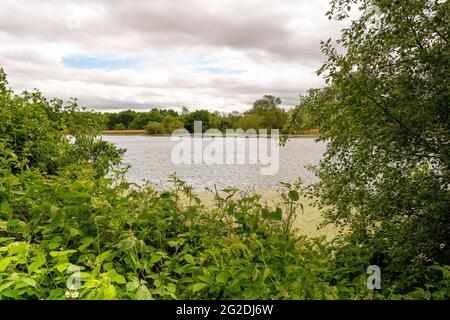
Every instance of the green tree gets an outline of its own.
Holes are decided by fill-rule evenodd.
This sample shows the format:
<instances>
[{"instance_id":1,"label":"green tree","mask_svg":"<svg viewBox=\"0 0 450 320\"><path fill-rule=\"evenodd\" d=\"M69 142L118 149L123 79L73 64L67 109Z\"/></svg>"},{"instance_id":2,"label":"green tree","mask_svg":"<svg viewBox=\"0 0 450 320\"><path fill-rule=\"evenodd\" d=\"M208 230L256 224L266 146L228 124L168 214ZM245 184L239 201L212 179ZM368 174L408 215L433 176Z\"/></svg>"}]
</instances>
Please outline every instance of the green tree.
<instances>
[{"instance_id":1,"label":"green tree","mask_svg":"<svg viewBox=\"0 0 450 320\"><path fill-rule=\"evenodd\" d=\"M206 110L197 110L185 116L184 125L184 126L189 132L193 133L194 131L194 122L197 121L201 121L202 123L202 128L203 132L204 132L210 128L211 128L210 123L210 113Z\"/></svg>"},{"instance_id":2,"label":"green tree","mask_svg":"<svg viewBox=\"0 0 450 320\"><path fill-rule=\"evenodd\" d=\"M307 94L301 96L299 105L293 108L289 111L287 123L285 128L287 133L295 134L309 129L328 126L330 125L327 121L332 121L332 118L328 117L326 112L327 108L323 107L333 101L333 95L334 93L331 87L319 89L312 89L308 90Z\"/></svg>"},{"instance_id":3,"label":"green tree","mask_svg":"<svg viewBox=\"0 0 450 320\"><path fill-rule=\"evenodd\" d=\"M128 129L130 124L134 119L136 116L136 112L131 110L126 110L118 113L111 117L109 121L108 127L110 128L114 128L116 124L121 123Z\"/></svg>"},{"instance_id":4,"label":"green tree","mask_svg":"<svg viewBox=\"0 0 450 320\"><path fill-rule=\"evenodd\" d=\"M114 130L126 130L126 128L124 124L120 123L119 123L114 126Z\"/></svg>"},{"instance_id":5,"label":"green tree","mask_svg":"<svg viewBox=\"0 0 450 320\"><path fill-rule=\"evenodd\" d=\"M182 109L182 114L184 115L188 115L190 113L189 109L185 106L183 106Z\"/></svg>"},{"instance_id":6,"label":"green tree","mask_svg":"<svg viewBox=\"0 0 450 320\"><path fill-rule=\"evenodd\" d=\"M47 175L54 175L65 168L76 164L80 165L93 166L97 176L104 175L120 162L124 150L118 150L110 143L102 140L99 135L105 124L104 116L96 112L78 109L77 100L72 98L66 105L59 99L47 100L37 89L31 93L26 91L18 95L14 95L12 90L7 87L8 84L4 70L0 68L0 139L1 149L8 148L13 152L20 165L12 169L20 171L26 168L31 168Z\"/></svg>"},{"instance_id":7,"label":"green tree","mask_svg":"<svg viewBox=\"0 0 450 320\"><path fill-rule=\"evenodd\" d=\"M240 118L237 122L236 127L245 131L249 129L253 129L258 130L262 128L262 126L264 119L260 116L256 114L247 114Z\"/></svg>"},{"instance_id":8,"label":"green tree","mask_svg":"<svg viewBox=\"0 0 450 320\"><path fill-rule=\"evenodd\" d=\"M254 103L252 107L246 114L253 114L258 115L261 119L261 124L262 128L273 129L282 129L287 119L287 115L285 111L281 108L279 106L282 102L280 98L269 95L265 95L263 98L259 99Z\"/></svg>"},{"instance_id":9,"label":"green tree","mask_svg":"<svg viewBox=\"0 0 450 320\"><path fill-rule=\"evenodd\" d=\"M386 282L412 271L419 277L409 277L398 289L421 284L425 281L423 274L417 273L423 266L434 263L449 264L450 212L449 176L450 160L449 76L450 72L449 19L449 1L333 0L329 17L341 20L349 18L349 11L356 2L362 15L345 29L337 43L346 49L338 51L329 40L322 43L322 49L328 60L319 71L330 86L323 90L311 92L305 106L319 123L321 139L328 142L327 149L317 173L321 181L314 187L330 221L350 226L348 239L359 246L371 262L382 266Z\"/></svg>"},{"instance_id":10,"label":"green tree","mask_svg":"<svg viewBox=\"0 0 450 320\"><path fill-rule=\"evenodd\" d=\"M282 102L280 98L270 95L264 95L263 98L259 99L255 101L251 110L251 112L256 113L261 115L265 112L278 107Z\"/></svg>"},{"instance_id":11,"label":"green tree","mask_svg":"<svg viewBox=\"0 0 450 320\"><path fill-rule=\"evenodd\" d=\"M148 134L161 134L165 133L164 127L162 123L153 121L151 121L146 125L145 129Z\"/></svg>"},{"instance_id":12,"label":"green tree","mask_svg":"<svg viewBox=\"0 0 450 320\"><path fill-rule=\"evenodd\" d=\"M163 119L162 124L164 126L166 134L167 133L171 133L175 130L181 128L183 128L183 121L182 121L177 117L169 114Z\"/></svg>"}]
</instances>

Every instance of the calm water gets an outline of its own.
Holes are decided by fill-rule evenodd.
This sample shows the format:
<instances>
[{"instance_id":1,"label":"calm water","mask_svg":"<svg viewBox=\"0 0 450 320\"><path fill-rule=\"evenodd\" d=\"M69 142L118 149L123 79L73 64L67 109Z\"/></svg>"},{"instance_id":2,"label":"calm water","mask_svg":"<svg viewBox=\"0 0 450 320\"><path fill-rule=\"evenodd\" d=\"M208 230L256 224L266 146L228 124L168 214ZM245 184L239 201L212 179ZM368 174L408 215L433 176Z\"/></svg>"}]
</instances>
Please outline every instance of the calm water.
<instances>
[{"instance_id":1,"label":"calm water","mask_svg":"<svg viewBox=\"0 0 450 320\"><path fill-rule=\"evenodd\" d=\"M318 163L326 147L325 143L317 142L312 138L297 138L289 140L285 147L280 147L280 161L278 173L274 175L261 175L259 165L242 164L228 165L186 164L176 165L171 160L171 150L177 142L171 141L169 137L156 137L141 135L131 135L127 136L104 136L103 139L111 142L122 148L127 148L123 161L132 165L127 177L131 181L140 183L145 179L155 184L166 185L170 174L176 172L177 176L199 190L215 185L219 187L234 186L242 188L249 187L258 188L268 188L279 185L279 181L288 182L294 182L299 176L306 184L313 183L317 178L304 166Z\"/></svg>"}]
</instances>

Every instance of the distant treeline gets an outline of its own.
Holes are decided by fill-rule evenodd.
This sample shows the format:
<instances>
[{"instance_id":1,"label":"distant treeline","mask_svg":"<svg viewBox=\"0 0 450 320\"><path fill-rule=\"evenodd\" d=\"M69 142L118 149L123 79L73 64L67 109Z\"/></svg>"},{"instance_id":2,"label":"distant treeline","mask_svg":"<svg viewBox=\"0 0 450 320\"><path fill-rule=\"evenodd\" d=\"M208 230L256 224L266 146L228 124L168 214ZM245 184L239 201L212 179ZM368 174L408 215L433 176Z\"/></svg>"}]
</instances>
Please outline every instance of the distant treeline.
<instances>
[{"instance_id":1,"label":"distant treeline","mask_svg":"<svg viewBox=\"0 0 450 320\"><path fill-rule=\"evenodd\" d=\"M287 126L289 116L289 112L280 107L281 99L270 95L266 95L262 98L257 100L248 111L241 113L236 111L229 113L211 112L207 110L199 110L191 112L184 106L180 113L172 109L165 109L153 108L147 112L138 112L131 110L122 111L117 113L105 113L107 130L146 130L148 134L171 134L175 129L184 128L190 132L194 132L194 121L202 121L202 125L203 131L211 128L215 128L224 131L227 129L253 129L257 130L262 129L279 129L280 132L291 133L299 133L298 130L294 132Z\"/></svg>"}]
</instances>

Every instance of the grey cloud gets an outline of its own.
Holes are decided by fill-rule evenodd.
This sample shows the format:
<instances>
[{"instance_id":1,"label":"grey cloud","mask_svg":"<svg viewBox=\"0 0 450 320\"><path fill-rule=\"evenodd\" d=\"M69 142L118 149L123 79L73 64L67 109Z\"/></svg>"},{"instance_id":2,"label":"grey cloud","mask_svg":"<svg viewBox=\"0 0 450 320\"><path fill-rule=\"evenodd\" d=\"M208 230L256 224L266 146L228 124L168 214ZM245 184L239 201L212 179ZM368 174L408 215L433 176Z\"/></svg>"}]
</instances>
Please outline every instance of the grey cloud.
<instances>
[{"instance_id":1,"label":"grey cloud","mask_svg":"<svg viewBox=\"0 0 450 320\"><path fill-rule=\"evenodd\" d=\"M242 110L264 94L273 94L281 97L286 105L295 105L298 101L298 95L311 87L319 86L323 83L313 73L325 60L319 49L319 41L336 35L341 26L336 23L329 23L324 16L329 0L312 1L308 0L253 1L185 0L181 1L159 0L148 1L140 0L85 0L71 1L49 0L1 0L0 8L0 65L6 68L11 84L19 89L40 88L46 94L67 99L72 96L78 96L82 105L104 110L122 109L126 106L141 110L149 106L178 107L185 105L192 109L201 106L217 110ZM142 70L120 70L110 71L87 69L70 69L61 64L62 56L72 54L103 55L151 55L142 62ZM236 75L196 74L194 61L179 63L169 54L182 55L186 52L196 52L221 59L221 54L228 49L234 54L228 67L239 70L247 68L251 71ZM304 70L303 74L294 71L299 69ZM155 52L157 57L152 61L152 56Z\"/></svg>"},{"instance_id":2,"label":"grey cloud","mask_svg":"<svg viewBox=\"0 0 450 320\"><path fill-rule=\"evenodd\" d=\"M126 1L76 1L71 3L83 6L88 13L84 14L75 7L68 6L67 2L50 0L36 2L26 1L7 1L0 4L0 30L23 37L38 37L51 41L62 41L73 42L91 49L97 48L104 50L109 47L114 48L141 50L201 45L216 47L227 47L235 49L261 52L269 59L294 59L298 61L315 60L320 54L319 41L336 32L335 26L331 24L324 29L292 30L286 25L299 15L304 15L300 9L290 13L288 9L281 12L274 10L278 7L288 7L300 2L291 0L279 1L236 2L223 6L218 10L208 10L207 2L195 1L150 1L136 0L132 2ZM71 15L79 16L80 29L69 29L67 25ZM317 15L324 16L323 5L319 5ZM306 5L311 7L310 1L299 1Z\"/></svg>"}]
</instances>

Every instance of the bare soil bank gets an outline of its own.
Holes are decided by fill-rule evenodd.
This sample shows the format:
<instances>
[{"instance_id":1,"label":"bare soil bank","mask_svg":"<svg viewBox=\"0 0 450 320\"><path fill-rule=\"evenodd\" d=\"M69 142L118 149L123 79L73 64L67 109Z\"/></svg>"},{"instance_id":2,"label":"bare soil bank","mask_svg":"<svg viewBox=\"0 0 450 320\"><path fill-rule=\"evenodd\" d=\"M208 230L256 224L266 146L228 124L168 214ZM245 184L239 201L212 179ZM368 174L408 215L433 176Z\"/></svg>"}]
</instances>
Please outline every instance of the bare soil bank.
<instances>
[{"instance_id":1,"label":"bare soil bank","mask_svg":"<svg viewBox=\"0 0 450 320\"><path fill-rule=\"evenodd\" d=\"M145 130L104 130L103 132L102 130L102 135L145 135L147 134Z\"/></svg>"}]
</instances>

